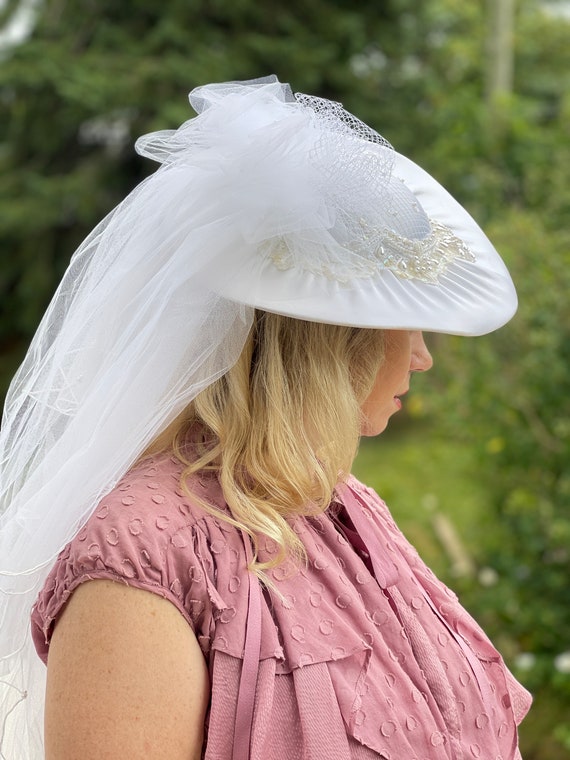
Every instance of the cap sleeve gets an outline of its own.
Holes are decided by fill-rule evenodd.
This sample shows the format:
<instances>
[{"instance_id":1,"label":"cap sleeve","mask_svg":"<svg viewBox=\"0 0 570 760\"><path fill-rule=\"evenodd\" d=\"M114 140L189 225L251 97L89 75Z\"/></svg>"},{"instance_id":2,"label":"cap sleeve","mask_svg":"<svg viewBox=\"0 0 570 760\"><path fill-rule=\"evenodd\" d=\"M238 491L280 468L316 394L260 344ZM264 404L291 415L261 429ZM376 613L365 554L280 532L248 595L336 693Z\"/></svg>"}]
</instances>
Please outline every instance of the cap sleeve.
<instances>
[{"instance_id":1,"label":"cap sleeve","mask_svg":"<svg viewBox=\"0 0 570 760\"><path fill-rule=\"evenodd\" d=\"M157 594L173 603L193 629L204 653L208 653L214 629L214 616L225 606L215 587L216 568L212 552L221 531L220 522L203 510L198 503L192 503L180 489L179 482L182 466L177 461L166 457L166 461L147 460L132 471L101 501L85 525L59 555L39 595L32 612L32 635L38 653L45 663L55 622L75 589L84 582L95 579L104 579L119 582ZM202 483L202 489L207 497L207 488Z\"/></svg>"}]
</instances>

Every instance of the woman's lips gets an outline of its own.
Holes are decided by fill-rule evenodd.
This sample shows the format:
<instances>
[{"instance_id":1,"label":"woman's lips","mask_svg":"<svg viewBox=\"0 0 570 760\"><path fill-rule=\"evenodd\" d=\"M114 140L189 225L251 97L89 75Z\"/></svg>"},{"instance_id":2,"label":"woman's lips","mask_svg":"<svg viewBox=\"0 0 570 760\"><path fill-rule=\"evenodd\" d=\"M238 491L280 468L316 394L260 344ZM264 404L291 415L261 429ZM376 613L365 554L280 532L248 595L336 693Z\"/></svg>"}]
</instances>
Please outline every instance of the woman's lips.
<instances>
[{"instance_id":1,"label":"woman's lips","mask_svg":"<svg viewBox=\"0 0 570 760\"><path fill-rule=\"evenodd\" d=\"M400 397L404 395L408 392L408 388L401 393L396 396L394 396L394 401L398 409L402 409L402 402Z\"/></svg>"}]
</instances>

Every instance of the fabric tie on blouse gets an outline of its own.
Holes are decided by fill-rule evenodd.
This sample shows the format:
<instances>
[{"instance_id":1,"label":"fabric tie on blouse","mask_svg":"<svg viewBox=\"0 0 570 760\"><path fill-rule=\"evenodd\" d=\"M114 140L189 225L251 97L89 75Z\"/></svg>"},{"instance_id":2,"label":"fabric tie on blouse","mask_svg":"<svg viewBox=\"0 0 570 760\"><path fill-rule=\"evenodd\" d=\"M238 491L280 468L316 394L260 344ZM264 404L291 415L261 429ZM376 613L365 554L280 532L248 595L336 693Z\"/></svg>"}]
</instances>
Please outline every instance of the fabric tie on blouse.
<instances>
[{"instance_id":1,"label":"fabric tie on blouse","mask_svg":"<svg viewBox=\"0 0 570 760\"><path fill-rule=\"evenodd\" d=\"M344 507L368 553L376 579L391 603L409 640L418 664L423 672L444 719L458 760L464 756L459 743L461 730L460 719L452 689L438 654L433 645L429 640L414 614L409 609L396 585L399 575L396 566L388 559L387 554L367 524L366 512L361 509L366 506L355 492L347 486L342 486L337 489L344 493Z\"/></svg>"},{"instance_id":2,"label":"fabric tie on blouse","mask_svg":"<svg viewBox=\"0 0 570 760\"><path fill-rule=\"evenodd\" d=\"M255 575L249 570L248 575L248 604L245 639L244 651L236 711L232 760L249 760L255 698L260 659L262 622L261 613L261 590L259 581ZM248 567L253 561L253 555L250 537L242 529L241 534L244 543L246 558Z\"/></svg>"}]
</instances>

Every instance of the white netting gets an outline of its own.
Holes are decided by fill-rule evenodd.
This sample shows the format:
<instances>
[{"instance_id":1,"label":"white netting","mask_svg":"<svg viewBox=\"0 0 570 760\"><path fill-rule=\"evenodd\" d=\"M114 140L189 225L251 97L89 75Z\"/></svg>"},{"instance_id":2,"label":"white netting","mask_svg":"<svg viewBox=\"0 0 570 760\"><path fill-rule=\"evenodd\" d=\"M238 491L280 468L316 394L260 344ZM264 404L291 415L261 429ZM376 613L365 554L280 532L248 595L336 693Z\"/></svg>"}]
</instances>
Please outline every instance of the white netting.
<instances>
[{"instance_id":1,"label":"white netting","mask_svg":"<svg viewBox=\"0 0 570 760\"><path fill-rule=\"evenodd\" d=\"M358 139L380 145L387 148L392 148L391 144L375 130L344 109L341 103L297 92L294 97L296 101L316 114L320 121L325 125L325 129L351 135Z\"/></svg>"}]
</instances>

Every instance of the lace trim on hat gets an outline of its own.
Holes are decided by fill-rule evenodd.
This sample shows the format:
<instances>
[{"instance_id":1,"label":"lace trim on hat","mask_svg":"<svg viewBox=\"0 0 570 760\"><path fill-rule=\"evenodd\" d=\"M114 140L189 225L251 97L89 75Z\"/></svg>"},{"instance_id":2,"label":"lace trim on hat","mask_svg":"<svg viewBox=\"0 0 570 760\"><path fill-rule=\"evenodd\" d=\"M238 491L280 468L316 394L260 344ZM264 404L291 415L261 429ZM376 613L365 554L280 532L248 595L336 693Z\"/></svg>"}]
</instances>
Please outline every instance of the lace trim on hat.
<instances>
[{"instance_id":1,"label":"lace trim on hat","mask_svg":"<svg viewBox=\"0 0 570 760\"><path fill-rule=\"evenodd\" d=\"M279 270L287 270L298 267L307 272L341 282L347 282L355 277L363 278L377 276L380 271L389 270L399 278L414 280L437 285L441 277L457 259L474 262L476 257L466 244L452 232L450 228L438 221L429 219L430 233L422 239L410 239L386 228L379 230L371 226L362 218L359 222L363 234L359 240L346 247L351 253L350 262L308 256L300 262L293 254L285 237L279 237L272 245L268 256Z\"/></svg>"}]
</instances>

